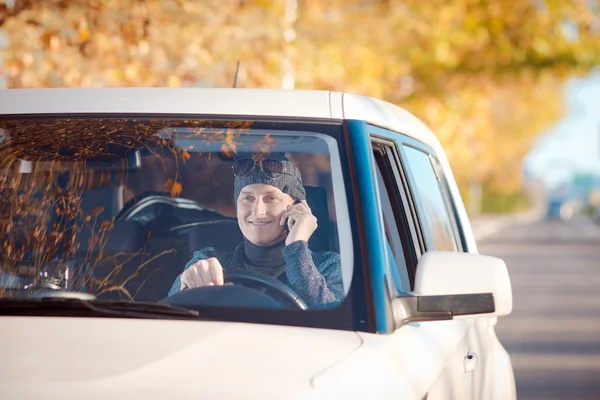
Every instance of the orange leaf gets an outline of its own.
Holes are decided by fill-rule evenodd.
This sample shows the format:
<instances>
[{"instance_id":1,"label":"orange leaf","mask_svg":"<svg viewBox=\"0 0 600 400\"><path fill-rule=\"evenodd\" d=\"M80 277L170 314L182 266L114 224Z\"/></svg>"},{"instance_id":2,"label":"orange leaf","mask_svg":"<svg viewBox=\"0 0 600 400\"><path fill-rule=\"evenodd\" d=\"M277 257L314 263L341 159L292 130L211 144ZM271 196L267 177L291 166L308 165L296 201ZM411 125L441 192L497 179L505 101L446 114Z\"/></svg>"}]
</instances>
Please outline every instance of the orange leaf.
<instances>
[{"instance_id":1,"label":"orange leaf","mask_svg":"<svg viewBox=\"0 0 600 400\"><path fill-rule=\"evenodd\" d=\"M165 189L170 192L171 196L171 197L175 197L181 194L182 192L182 184L178 182L173 181L170 177L165 184Z\"/></svg>"},{"instance_id":2,"label":"orange leaf","mask_svg":"<svg viewBox=\"0 0 600 400\"><path fill-rule=\"evenodd\" d=\"M95 217L102 213L104 211L104 207L103 206L99 206L91 210L90 215L90 216Z\"/></svg>"},{"instance_id":3,"label":"orange leaf","mask_svg":"<svg viewBox=\"0 0 600 400\"><path fill-rule=\"evenodd\" d=\"M222 154L227 158L229 159L233 159L235 157L236 149L229 146L225 144L224 143L221 147Z\"/></svg>"},{"instance_id":4,"label":"orange leaf","mask_svg":"<svg viewBox=\"0 0 600 400\"><path fill-rule=\"evenodd\" d=\"M192 158L187 150L182 150L181 153L181 159L182 159L184 163L189 159Z\"/></svg>"}]
</instances>

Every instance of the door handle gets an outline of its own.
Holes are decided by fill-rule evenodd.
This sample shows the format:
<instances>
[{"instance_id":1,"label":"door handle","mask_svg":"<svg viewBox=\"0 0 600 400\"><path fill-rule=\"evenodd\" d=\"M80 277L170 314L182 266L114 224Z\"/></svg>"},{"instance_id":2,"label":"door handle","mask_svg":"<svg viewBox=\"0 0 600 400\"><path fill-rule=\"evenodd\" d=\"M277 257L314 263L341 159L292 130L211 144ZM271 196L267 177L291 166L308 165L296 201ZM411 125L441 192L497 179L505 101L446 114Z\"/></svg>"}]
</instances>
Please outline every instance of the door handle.
<instances>
[{"instance_id":1,"label":"door handle","mask_svg":"<svg viewBox=\"0 0 600 400\"><path fill-rule=\"evenodd\" d=\"M478 363L478 357L476 353L471 351L468 351L464 358L464 369L465 373L468 373L472 371L477 367Z\"/></svg>"}]
</instances>

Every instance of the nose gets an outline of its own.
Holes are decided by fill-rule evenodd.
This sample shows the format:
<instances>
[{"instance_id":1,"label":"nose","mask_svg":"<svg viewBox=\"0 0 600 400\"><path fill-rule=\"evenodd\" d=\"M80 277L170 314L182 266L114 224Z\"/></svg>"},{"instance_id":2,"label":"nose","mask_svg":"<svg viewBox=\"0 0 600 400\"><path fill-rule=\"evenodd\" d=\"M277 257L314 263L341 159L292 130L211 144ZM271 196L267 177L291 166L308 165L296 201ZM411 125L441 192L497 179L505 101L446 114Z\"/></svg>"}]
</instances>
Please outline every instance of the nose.
<instances>
[{"instance_id":1,"label":"nose","mask_svg":"<svg viewBox=\"0 0 600 400\"><path fill-rule=\"evenodd\" d=\"M253 213L258 216L261 216L266 214L266 206L265 202L262 201L262 199L256 199L258 200L254 202L253 209Z\"/></svg>"}]
</instances>

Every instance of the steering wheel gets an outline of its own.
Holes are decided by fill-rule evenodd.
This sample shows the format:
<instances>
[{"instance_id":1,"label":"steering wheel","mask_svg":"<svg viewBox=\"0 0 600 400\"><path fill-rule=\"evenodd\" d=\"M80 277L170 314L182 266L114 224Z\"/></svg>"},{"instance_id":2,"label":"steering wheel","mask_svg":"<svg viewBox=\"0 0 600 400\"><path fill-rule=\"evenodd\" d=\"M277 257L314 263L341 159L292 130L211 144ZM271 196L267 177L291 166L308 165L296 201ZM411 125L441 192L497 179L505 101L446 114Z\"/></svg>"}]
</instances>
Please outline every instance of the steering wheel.
<instances>
[{"instance_id":1,"label":"steering wheel","mask_svg":"<svg viewBox=\"0 0 600 400\"><path fill-rule=\"evenodd\" d=\"M308 308L306 304L294 290L280 281L265 274L257 272L245 270L238 270L233 269L229 270L223 270L224 282L236 284L236 283L256 289L266 289L267 291L272 290L276 292L280 295L283 301L302 310L307 310Z\"/></svg>"},{"instance_id":2,"label":"steering wheel","mask_svg":"<svg viewBox=\"0 0 600 400\"><path fill-rule=\"evenodd\" d=\"M185 289L158 302L184 307L193 307L201 303L206 304L223 302L228 303L232 302L224 299L233 299L234 306L245 305L247 301L254 302L257 307L276 307L282 303L301 310L309 309L306 304L295 291L276 279L261 273L244 270L223 270L225 286L204 286L197 288ZM226 285L229 283L234 285Z\"/></svg>"}]
</instances>

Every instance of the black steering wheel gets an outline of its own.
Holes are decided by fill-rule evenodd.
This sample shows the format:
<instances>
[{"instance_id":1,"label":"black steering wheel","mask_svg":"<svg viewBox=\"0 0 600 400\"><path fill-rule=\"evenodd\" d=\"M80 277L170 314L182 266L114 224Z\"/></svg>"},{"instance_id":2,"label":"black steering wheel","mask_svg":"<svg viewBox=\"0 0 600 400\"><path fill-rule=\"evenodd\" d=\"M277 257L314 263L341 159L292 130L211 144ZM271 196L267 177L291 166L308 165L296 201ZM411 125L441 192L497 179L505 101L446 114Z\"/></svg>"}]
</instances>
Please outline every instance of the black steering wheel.
<instances>
[{"instance_id":1,"label":"black steering wheel","mask_svg":"<svg viewBox=\"0 0 600 400\"><path fill-rule=\"evenodd\" d=\"M278 307L282 303L301 310L309 309L306 304L295 291L276 279L261 273L244 270L223 270L225 286L204 286L197 288L185 289L162 300L158 303L187 307L192 307L202 304L209 304L222 303L237 306L244 306L249 302L259 307Z\"/></svg>"},{"instance_id":2,"label":"black steering wheel","mask_svg":"<svg viewBox=\"0 0 600 400\"><path fill-rule=\"evenodd\" d=\"M285 303L296 307L302 310L307 310L308 308L306 304L293 289L274 278L262 273L246 270L238 270L233 269L229 270L223 270L224 280L225 283L241 284L241 285L257 289L266 289L268 294L269 289L277 292Z\"/></svg>"}]
</instances>

